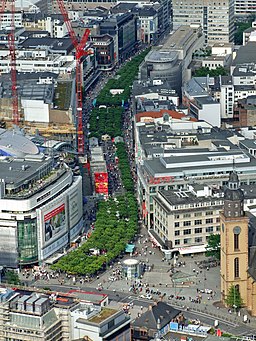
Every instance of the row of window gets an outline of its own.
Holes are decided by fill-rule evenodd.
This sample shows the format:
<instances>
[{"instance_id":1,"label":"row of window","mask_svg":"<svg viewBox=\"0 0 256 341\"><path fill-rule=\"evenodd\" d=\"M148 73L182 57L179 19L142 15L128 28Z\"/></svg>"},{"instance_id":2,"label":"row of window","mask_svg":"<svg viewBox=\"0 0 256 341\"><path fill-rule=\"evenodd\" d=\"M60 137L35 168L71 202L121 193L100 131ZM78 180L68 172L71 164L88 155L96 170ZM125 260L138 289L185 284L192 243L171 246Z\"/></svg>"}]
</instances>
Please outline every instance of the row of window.
<instances>
[{"instance_id":1,"label":"row of window","mask_svg":"<svg viewBox=\"0 0 256 341\"><path fill-rule=\"evenodd\" d=\"M191 244L193 241L194 240L194 243L202 243L203 241L203 237L196 237L193 239L191 238L187 238L183 239L183 244ZM174 241L175 246L176 246L180 245L182 240L178 239Z\"/></svg>"},{"instance_id":2,"label":"row of window","mask_svg":"<svg viewBox=\"0 0 256 341\"><path fill-rule=\"evenodd\" d=\"M186 229L182 231L178 230L175 231L175 236L180 236L183 231L183 235L189 235L193 233L195 234L200 234L204 232L203 229L204 228L196 228L195 227L194 232L190 229ZM213 233L214 231L214 226L208 226L210 227L206 227L205 230L206 233ZM220 231L220 226L216 226L216 232Z\"/></svg>"},{"instance_id":3,"label":"row of window","mask_svg":"<svg viewBox=\"0 0 256 341\"><path fill-rule=\"evenodd\" d=\"M174 217L175 219L179 219L183 217L184 218L188 218L192 216L193 216L193 214L189 213L184 213L186 214L181 215L183 214L175 214ZM206 211L205 214L206 216L210 216L214 214L214 211ZM203 212L195 212L194 215L195 217L198 217L203 215Z\"/></svg>"},{"instance_id":4,"label":"row of window","mask_svg":"<svg viewBox=\"0 0 256 341\"><path fill-rule=\"evenodd\" d=\"M199 219L192 221L188 220L188 221L179 222L179 221L174 223L174 227L176 228L189 226L196 225L210 224L214 223L214 220L216 220L217 224L220 220L220 219L218 216L216 219L212 218L209 218L205 219L205 221L201 219Z\"/></svg>"}]
</instances>

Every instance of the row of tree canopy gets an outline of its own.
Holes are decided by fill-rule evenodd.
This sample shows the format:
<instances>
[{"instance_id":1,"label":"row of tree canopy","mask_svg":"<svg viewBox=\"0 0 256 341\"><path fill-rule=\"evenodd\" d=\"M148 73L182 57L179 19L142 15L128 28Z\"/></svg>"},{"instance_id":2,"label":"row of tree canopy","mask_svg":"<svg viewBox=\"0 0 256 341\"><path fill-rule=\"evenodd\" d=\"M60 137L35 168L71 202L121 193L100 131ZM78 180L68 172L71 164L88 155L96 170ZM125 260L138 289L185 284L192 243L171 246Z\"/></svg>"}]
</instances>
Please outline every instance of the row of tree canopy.
<instances>
[{"instance_id":1,"label":"row of tree canopy","mask_svg":"<svg viewBox=\"0 0 256 341\"><path fill-rule=\"evenodd\" d=\"M92 275L103 269L110 262L117 257L123 252L128 241L132 240L137 230L137 209L133 194L129 193L111 200L99 202L99 208L97 212L97 217L94 231L86 242L76 249L60 259L57 263L52 266L52 270L61 270L71 274L86 275ZM99 251L99 255L95 255L94 251Z\"/></svg>"},{"instance_id":2,"label":"row of tree canopy","mask_svg":"<svg viewBox=\"0 0 256 341\"><path fill-rule=\"evenodd\" d=\"M116 73L116 78L110 79L98 95L96 103L97 107L93 109L90 115L90 137L95 137L99 138L106 133L112 137L121 136L122 134L122 115L124 111L124 105L128 104L131 92L132 84L137 75L139 70L139 66L144 59L149 50L148 49L136 56L129 61ZM119 90L123 93L113 95L110 90ZM103 105L107 108L98 108Z\"/></svg>"},{"instance_id":3,"label":"row of tree canopy","mask_svg":"<svg viewBox=\"0 0 256 341\"><path fill-rule=\"evenodd\" d=\"M132 241L137 231L138 221L138 213L137 202L134 193L134 186L129 163L128 157L124 143L116 143L116 153L119 161L118 164L121 174L122 183L125 190L125 194L116 198L100 202L98 208L94 230L89 239L77 249L72 251L60 259L57 263L52 266L52 270L60 270L71 274L84 275L93 275L100 271L105 269L107 265L119 256L125 249L127 243ZM90 130L99 136L106 133L113 137L121 135L123 109L120 105L120 96L119 101L113 102L110 108L104 109L94 108L90 120ZM138 71L139 65L146 55L146 51L140 55L135 57L129 62L118 72L119 78L112 83L109 81L106 86L101 92L99 98L98 105L106 104L103 100L104 94L108 94L110 88L114 87L118 88L122 87L126 89L130 86ZM94 251L99 251L96 256ZM129 97L123 97L127 101ZM130 92L125 92L125 94L130 94Z\"/></svg>"}]
</instances>

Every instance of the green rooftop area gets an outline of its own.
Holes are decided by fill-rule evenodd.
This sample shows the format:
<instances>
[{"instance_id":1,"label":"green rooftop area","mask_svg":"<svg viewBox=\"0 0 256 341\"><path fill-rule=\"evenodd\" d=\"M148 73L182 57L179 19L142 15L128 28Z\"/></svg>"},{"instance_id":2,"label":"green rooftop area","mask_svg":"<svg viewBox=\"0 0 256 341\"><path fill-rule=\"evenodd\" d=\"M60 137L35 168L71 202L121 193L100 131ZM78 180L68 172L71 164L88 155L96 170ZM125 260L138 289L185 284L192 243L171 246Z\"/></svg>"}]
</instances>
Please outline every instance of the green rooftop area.
<instances>
[{"instance_id":1,"label":"green rooftop area","mask_svg":"<svg viewBox=\"0 0 256 341\"><path fill-rule=\"evenodd\" d=\"M68 110L70 106L71 97L72 85L72 81L61 81L63 82L58 82L57 87L55 91L54 98L54 105L55 109L64 110Z\"/></svg>"},{"instance_id":2,"label":"green rooftop area","mask_svg":"<svg viewBox=\"0 0 256 341\"><path fill-rule=\"evenodd\" d=\"M88 321L95 323L100 323L109 317L113 315L117 312L117 310L108 308L103 308L99 314L95 316L94 316Z\"/></svg>"}]
</instances>

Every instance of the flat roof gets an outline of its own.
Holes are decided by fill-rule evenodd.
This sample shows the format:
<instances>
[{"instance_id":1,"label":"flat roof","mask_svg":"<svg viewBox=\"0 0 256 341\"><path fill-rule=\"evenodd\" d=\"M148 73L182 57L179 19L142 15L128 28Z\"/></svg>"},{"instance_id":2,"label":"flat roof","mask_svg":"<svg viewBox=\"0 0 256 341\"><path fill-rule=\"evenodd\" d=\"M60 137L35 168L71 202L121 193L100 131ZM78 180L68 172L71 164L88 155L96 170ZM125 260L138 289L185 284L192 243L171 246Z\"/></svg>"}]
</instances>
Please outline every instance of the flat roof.
<instances>
[{"instance_id":1,"label":"flat roof","mask_svg":"<svg viewBox=\"0 0 256 341\"><path fill-rule=\"evenodd\" d=\"M196 97L196 101L201 104L218 104L220 103L216 101L210 96L205 96L201 97Z\"/></svg>"},{"instance_id":2,"label":"flat roof","mask_svg":"<svg viewBox=\"0 0 256 341\"><path fill-rule=\"evenodd\" d=\"M182 25L173 33L169 35L168 39L166 41L163 46L164 49L184 49L184 45L189 37L194 33L195 29L191 27L188 25Z\"/></svg>"},{"instance_id":3,"label":"flat roof","mask_svg":"<svg viewBox=\"0 0 256 341\"><path fill-rule=\"evenodd\" d=\"M256 140L248 139L243 140L239 141L239 145L244 146L251 149L256 149Z\"/></svg>"},{"instance_id":4,"label":"flat roof","mask_svg":"<svg viewBox=\"0 0 256 341\"><path fill-rule=\"evenodd\" d=\"M43 166L49 165L50 166L53 161L49 159L43 160L40 162L25 160L21 160L9 159L9 162L0 161L0 179L4 179L5 183L13 186L14 188L22 183L25 184L34 176L36 172L40 172L40 169L43 169Z\"/></svg>"},{"instance_id":5,"label":"flat roof","mask_svg":"<svg viewBox=\"0 0 256 341\"><path fill-rule=\"evenodd\" d=\"M105 320L118 312L118 310L107 308L102 308L102 309L99 314L96 315L89 319L89 322L94 323L98 323L96 324L103 322Z\"/></svg>"},{"instance_id":6,"label":"flat roof","mask_svg":"<svg viewBox=\"0 0 256 341\"><path fill-rule=\"evenodd\" d=\"M29 37L29 38L25 40L20 44L22 48L27 48L31 47L32 48L36 48L40 46L47 46L53 50L59 51L68 50L72 50L73 48L72 40L69 38L59 38L45 37L37 38L33 37Z\"/></svg>"},{"instance_id":7,"label":"flat roof","mask_svg":"<svg viewBox=\"0 0 256 341\"><path fill-rule=\"evenodd\" d=\"M189 191L172 191L162 190L158 193L171 205L180 205L192 203L207 202L217 200L222 200L222 198L212 196L206 197L201 197L203 196L198 197L194 194ZM160 200L161 201L162 200L157 197L155 197L156 201ZM223 205L221 204L216 205L222 207ZM209 205L208 207L207 205L207 209L210 209ZM199 208L202 209L202 208L203 207Z\"/></svg>"},{"instance_id":8,"label":"flat roof","mask_svg":"<svg viewBox=\"0 0 256 341\"><path fill-rule=\"evenodd\" d=\"M247 63L255 63L255 56L256 46L256 42L251 41L244 45L240 46L236 54L236 56L232 63L232 65L235 65Z\"/></svg>"},{"instance_id":9,"label":"flat roof","mask_svg":"<svg viewBox=\"0 0 256 341\"><path fill-rule=\"evenodd\" d=\"M244 169L247 170L251 167L256 170L256 159L254 158L248 153L238 150L233 150L226 153L220 154L209 151L208 155L193 155L189 156L185 155L176 156L165 158L157 158L150 160L145 160L142 169L147 173L152 176L158 176L170 174L171 175L176 176L176 174L180 176L184 174L189 171L191 173L198 170L202 172L208 170L212 170L219 171L225 169L225 171L231 171L233 168L232 155L244 155L245 157L244 162L239 163L235 162L235 167L239 170L243 171ZM213 164L215 163L208 158L211 157L217 157L222 155L224 157L229 155L231 157L227 160L223 159L221 167L220 164ZM163 163L163 161L172 165L172 168L166 168ZM198 162L202 162L199 165ZM248 161L245 159L248 158Z\"/></svg>"},{"instance_id":10,"label":"flat roof","mask_svg":"<svg viewBox=\"0 0 256 341\"><path fill-rule=\"evenodd\" d=\"M157 50L151 50L145 58L146 61L149 62L155 62L159 63L159 62L163 63L166 62L170 63L171 62L176 62L174 61L178 60L178 52L170 50L164 50L161 49Z\"/></svg>"},{"instance_id":11,"label":"flat roof","mask_svg":"<svg viewBox=\"0 0 256 341\"><path fill-rule=\"evenodd\" d=\"M89 302L97 304L99 304L107 298L109 296L106 294L96 292L92 292L80 290L71 290L67 293L75 295L77 297L82 301Z\"/></svg>"}]
</instances>

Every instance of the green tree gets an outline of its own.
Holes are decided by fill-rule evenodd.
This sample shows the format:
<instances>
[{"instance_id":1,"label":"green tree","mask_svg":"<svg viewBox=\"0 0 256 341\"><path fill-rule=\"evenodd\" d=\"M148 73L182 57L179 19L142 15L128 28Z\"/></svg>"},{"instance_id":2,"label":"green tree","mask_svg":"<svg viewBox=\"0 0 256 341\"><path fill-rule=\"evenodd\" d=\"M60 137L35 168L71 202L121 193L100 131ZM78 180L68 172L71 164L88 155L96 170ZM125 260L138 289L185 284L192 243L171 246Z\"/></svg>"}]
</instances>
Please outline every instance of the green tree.
<instances>
[{"instance_id":1,"label":"green tree","mask_svg":"<svg viewBox=\"0 0 256 341\"><path fill-rule=\"evenodd\" d=\"M195 69L194 76L197 77L204 77L208 75L211 77L213 77L221 75L223 76L228 75L228 71L224 68L220 66L219 66L215 68L217 69L211 69L211 70L207 67L202 67L196 70Z\"/></svg>"},{"instance_id":2,"label":"green tree","mask_svg":"<svg viewBox=\"0 0 256 341\"><path fill-rule=\"evenodd\" d=\"M20 285L18 284L20 284L20 280L18 274L15 272L10 270L6 272L5 277L8 284Z\"/></svg>"},{"instance_id":3,"label":"green tree","mask_svg":"<svg viewBox=\"0 0 256 341\"><path fill-rule=\"evenodd\" d=\"M242 45L243 43L243 32L247 29L251 27L252 21L251 19L249 22L238 22L236 25L236 29L234 39L235 44L238 45Z\"/></svg>"},{"instance_id":4,"label":"green tree","mask_svg":"<svg viewBox=\"0 0 256 341\"><path fill-rule=\"evenodd\" d=\"M240 294L239 290L233 285L232 284L229 288L227 297L225 301L228 306L228 307L236 309L240 309L242 307L243 303L243 301Z\"/></svg>"},{"instance_id":5,"label":"green tree","mask_svg":"<svg viewBox=\"0 0 256 341\"><path fill-rule=\"evenodd\" d=\"M208 244L206 248L206 256L209 257L213 257L218 260L220 260L220 234L211 234L208 239Z\"/></svg>"}]
</instances>

